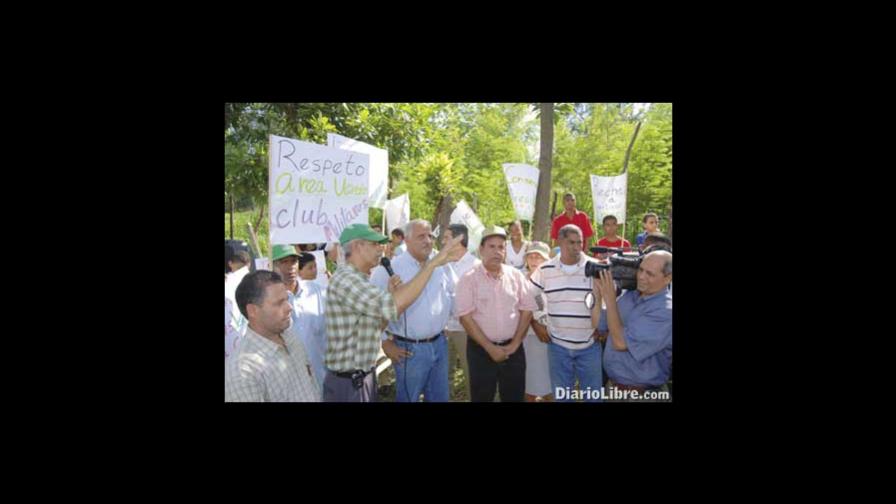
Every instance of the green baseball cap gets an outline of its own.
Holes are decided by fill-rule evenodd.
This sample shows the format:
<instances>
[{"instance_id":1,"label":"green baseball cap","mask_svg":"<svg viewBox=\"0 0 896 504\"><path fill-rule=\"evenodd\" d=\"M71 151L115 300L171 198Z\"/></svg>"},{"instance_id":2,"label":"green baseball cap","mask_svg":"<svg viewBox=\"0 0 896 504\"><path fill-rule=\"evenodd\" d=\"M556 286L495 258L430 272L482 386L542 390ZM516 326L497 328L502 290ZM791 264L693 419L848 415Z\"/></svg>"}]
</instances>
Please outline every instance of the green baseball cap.
<instances>
[{"instance_id":1,"label":"green baseball cap","mask_svg":"<svg viewBox=\"0 0 896 504\"><path fill-rule=\"evenodd\" d=\"M274 245L272 249L272 261L276 261L289 256L300 256L294 245L286 245L280 244L278 245Z\"/></svg>"},{"instance_id":2,"label":"green baseball cap","mask_svg":"<svg viewBox=\"0 0 896 504\"><path fill-rule=\"evenodd\" d=\"M341 232L339 239L340 244L344 245L348 242L355 239L361 239L383 244L390 241L388 237L373 230L368 224L357 223L348 226Z\"/></svg>"}]
</instances>

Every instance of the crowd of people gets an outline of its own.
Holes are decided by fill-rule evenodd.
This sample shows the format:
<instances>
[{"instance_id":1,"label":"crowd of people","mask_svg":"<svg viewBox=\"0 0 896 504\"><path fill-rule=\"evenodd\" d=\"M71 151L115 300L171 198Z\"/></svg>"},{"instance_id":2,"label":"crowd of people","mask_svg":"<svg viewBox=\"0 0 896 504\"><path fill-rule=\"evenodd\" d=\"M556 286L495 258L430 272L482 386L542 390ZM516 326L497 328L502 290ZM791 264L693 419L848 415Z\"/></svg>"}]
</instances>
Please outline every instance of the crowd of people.
<instances>
[{"instance_id":1,"label":"crowd of people","mask_svg":"<svg viewBox=\"0 0 896 504\"><path fill-rule=\"evenodd\" d=\"M667 400L672 366L672 239L659 231L657 214L646 213L635 248L618 233L618 220L609 214L602 219L603 236L597 238L587 215L577 210L574 194L564 194L565 211L552 221L551 244L525 240L521 221L485 227L479 243L470 248L468 228L452 223L436 237L428 220L416 219L386 235L364 223L347 226L333 245L273 245L270 270L250 271L248 254L237 250L227 262L225 278L225 402L377 402L377 360L381 351L390 359L395 371L396 402L448 402L451 378L460 365L466 378L467 395L472 402L515 402ZM608 264L610 252L590 253L591 245L621 250L639 258L636 290L619 290L610 267L588 275L587 263ZM318 264L312 251L322 249L335 266L324 287L318 281Z\"/></svg>"}]
</instances>

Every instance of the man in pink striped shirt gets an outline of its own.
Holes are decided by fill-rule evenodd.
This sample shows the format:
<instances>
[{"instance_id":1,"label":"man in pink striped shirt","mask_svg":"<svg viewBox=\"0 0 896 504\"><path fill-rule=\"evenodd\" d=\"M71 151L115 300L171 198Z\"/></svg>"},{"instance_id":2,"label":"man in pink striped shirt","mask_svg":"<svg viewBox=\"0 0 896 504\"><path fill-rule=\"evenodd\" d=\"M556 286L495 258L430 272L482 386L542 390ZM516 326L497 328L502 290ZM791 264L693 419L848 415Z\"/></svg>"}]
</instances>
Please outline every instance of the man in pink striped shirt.
<instances>
[{"instance_id":1,"label":"man in pink striped shirt","mask_svg":"<svg viewBox=\"0 0 896 504\"><path fill-rule=\"evenodd\" d=\"M483 233L479 250L482 263L461 277L456 289L456 312L469 338L467 348L471 397L472 402L493 402L497 389L502 402L523 402L525 389L525 354L522 343L536 306L529 283L523 273L504 262L506 251L506 232L498 226L489 226Z\"/></svg>"}]
</instances>

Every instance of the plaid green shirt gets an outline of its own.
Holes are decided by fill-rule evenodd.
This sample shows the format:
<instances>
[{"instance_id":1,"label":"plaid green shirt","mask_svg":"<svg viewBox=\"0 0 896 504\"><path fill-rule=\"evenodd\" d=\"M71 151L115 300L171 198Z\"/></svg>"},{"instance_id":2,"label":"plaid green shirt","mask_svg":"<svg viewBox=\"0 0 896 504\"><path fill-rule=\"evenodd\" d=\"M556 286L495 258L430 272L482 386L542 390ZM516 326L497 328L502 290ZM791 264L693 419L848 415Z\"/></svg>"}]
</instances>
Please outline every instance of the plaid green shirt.
<instances>
[{"instance_id":1,"label":"plaid green shirt","mask_svg":"<svg viewBox=\"0 0 896 504\"><path fill-rule=\"evenodd\" d=\"M327 293L326 320L327 342L326 368L340 373L357 369L368 370L374 366L380 350L383 319L396 320L398 316L397 307L391 293L380 289L369 282L369 277L358 270L353 265L348 264L339 266L329 282Z\"/></svg>"}]
</instances>

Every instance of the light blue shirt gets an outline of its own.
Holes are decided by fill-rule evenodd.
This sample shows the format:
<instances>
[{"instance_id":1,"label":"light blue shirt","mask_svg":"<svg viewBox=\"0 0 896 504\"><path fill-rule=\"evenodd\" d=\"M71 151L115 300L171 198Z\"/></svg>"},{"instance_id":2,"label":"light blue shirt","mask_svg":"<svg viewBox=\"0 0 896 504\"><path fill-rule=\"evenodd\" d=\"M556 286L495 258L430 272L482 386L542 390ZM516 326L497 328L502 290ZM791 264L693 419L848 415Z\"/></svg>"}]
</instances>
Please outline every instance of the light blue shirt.
<instances>
[{"instance_id":1,"label":"light blue shirt","mask_svg":"<svg viewBox=\"0 0 896 504\"><path fill-rule=\"evenodd\" d=\"M298 280L299 284L298 294L294 295L291 291L287 290L289 301L293 309L291 316L293 328L298 335L304 347L318 384L322 386L326 374L325 361L327 343L326 336L325 310L326 306L326 291L315 281Z\"/></svg>"},{"instance_id":2,"label":"light blue shirt","mask_svg":"<svg viewBox=\"0 0 896 504\"><path fill-rule=\"evenodd\" d=\"M452 269L446 266L441 266L436 268L420 295L397 321L390 322L387 330L391 333L415 340L430 338L443 331L453 310L457 279ZM394 271L404 283L410 282L421 269L420 265L408 251L394 259L391 264ZM388 275L383 267L377 267L372 272L370 283L384 290L388 289ZM406 317L408 334L404 330L404 317Z\"/></svg>"},{"instance_id":3,"label":"light blue shirt","mask_svg":"<svg viewBox=\"0 0 896 504\"><path fill-rule=\"evenodd\" d=\"M672 356L672 293L665 288L661 292L647 297L641 297L639 291L628 291L616 301L624 329L624 337L628 350L618 351L613 348L610 335L603 353L603 365L608 377L617 383L628 385L660 386L668 381ZM608 331L608 326L606 310L602 309L599 327L600 331Z\"/></svg>"}]
</instances>

